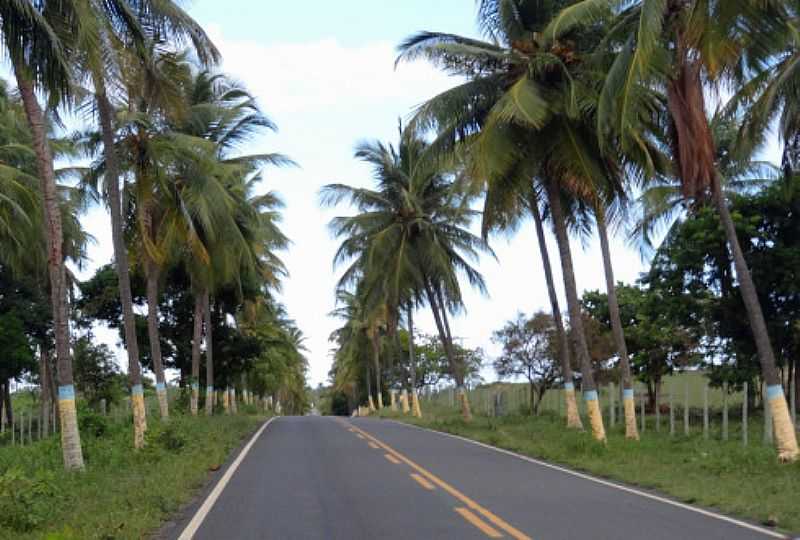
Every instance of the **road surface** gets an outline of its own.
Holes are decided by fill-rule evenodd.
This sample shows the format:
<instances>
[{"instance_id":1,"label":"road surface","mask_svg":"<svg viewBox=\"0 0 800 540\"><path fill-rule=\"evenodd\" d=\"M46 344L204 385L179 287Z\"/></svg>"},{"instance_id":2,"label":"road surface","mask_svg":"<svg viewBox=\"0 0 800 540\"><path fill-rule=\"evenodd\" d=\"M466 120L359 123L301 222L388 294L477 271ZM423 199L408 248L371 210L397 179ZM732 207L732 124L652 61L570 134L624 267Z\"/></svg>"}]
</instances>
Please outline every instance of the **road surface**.
<instances>
[{"instance_id":1,"label":"road surface","mask_svg":"<svg viewBox=\"0 0 800 540\"><path fill-rule=\"evenodd\" d=\"M311 417L278 417L257 434L211 489L173 527L172 538L206 540L233 539L484 539L488 538L601 540L621 539L673 540L687 538L733 540L781 537L768 530L625 488L448 436L389 421Z\"/></svg>"}]
</instances>

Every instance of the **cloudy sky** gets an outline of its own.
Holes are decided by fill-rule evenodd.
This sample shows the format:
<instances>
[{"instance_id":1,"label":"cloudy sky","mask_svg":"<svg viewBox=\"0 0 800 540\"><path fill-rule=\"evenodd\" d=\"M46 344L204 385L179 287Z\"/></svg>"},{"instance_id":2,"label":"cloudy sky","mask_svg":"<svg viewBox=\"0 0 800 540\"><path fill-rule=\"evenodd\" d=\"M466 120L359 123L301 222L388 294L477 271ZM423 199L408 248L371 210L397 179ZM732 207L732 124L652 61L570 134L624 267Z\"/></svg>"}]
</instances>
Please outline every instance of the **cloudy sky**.
<instances>
[{"instance_id":1,"label":"cloudy sky","mask_svg":"<svg viewBox=\"0 0 800 540\"><path fill-rule=\"evenodd\" d=\"M195 0L188 10L208 31L225 58L221 69L246 84L279 127L278 133L265 135L253 143L253 149L286 153L299 163L300 168L266 171L264 189L279 191L286 203L284 229L294 244L283 257L291 274L280 296L306 335L312 385L326 381L330 364L328 336L337 323L326 315L334 308L333 292L338 272L332 268L332 257L337 245L326 227L331 217L349 210L321 210L318 204L319 187L333 181L366 186L370 184L370 169L352 158L355 143L365 139L396 140L398 119L408 117L417 104L457 83L422 62L394 67L395 47L405 37L418 30L435 30L476 36L473 0L407 0L396 2L368 0L281 2L245 0ZM526 224L514 238L498 237L491 242L499 261L488 258L478 263L490 289L488 298L472 292L466 293L467 312L453 321L453 330L467 345L484 347L491 356L496 350L490 340L491 333L520 310L528 313L549 306L532 224ZM573 243L579 288L598 289L605 287L597 241L584 245ZM91 250L92 269L111 260L110 227L102 209L94 209L85 220L98 242ZM619 240L612 244L617 280L633 281L644 268L638 253ZM427 313L419 313L420 329L433 334L433 320ZM118 341L114 332L99 332L100 338L111 343Z\"/></svg>"}]
</instances>

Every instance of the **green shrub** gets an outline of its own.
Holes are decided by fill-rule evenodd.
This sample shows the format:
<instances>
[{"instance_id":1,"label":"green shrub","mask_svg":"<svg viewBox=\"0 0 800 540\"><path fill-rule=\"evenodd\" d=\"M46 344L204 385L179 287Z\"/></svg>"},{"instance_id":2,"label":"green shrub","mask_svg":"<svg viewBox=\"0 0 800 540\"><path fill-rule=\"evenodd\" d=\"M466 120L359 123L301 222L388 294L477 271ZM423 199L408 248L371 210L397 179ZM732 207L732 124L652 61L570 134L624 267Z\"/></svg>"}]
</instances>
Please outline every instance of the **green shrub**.
<instances>
[{"instance_id":1,"label":"green shrub","mask_svg":"<svg viewBox=\"0 0 800 540\"><path fill-rule=\"evenodd\" d=\"M0 524L15 531L21 532L30 531L46 520L57 493L56 485L53 473L40 470L35 473L32 478L28 476L19 468L13 468L0 475Z\"/></svg>"},{"instance_id":2,"label":"green shrub","mask_svg":"<svg viewBox=\"0 0 800 540\"><path fill-rule=\"evenodd\" d=\"M96 437L100 437L108 433L110 425L108 418L101 415L93 410L84 402L79 402L78 407L78 420L80 433Z\"/></svg>"}]
</instances>

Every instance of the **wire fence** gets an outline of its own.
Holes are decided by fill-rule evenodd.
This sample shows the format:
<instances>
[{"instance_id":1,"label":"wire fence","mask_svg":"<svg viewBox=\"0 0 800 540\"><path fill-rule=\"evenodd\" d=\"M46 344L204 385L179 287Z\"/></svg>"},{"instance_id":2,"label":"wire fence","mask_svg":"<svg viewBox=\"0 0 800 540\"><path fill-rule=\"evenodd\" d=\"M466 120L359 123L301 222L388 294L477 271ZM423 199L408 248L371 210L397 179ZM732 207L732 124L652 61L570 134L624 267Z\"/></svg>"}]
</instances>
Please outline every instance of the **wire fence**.
<instances>
[{"instance_id":1,"label":"wire fence","mask_svg":"<svg viewBox=\"0 0 800 540\"><path fill-rule=\"evenodd\" d=\"M773 444L773 427L769 407L765 407L763 387L755 389L745 383L741 389L730 389L727 384L717 388L711 387L707 381L684 380L678 377L665 383L652 397L643 386L634 388L639 435L646 436L649 432L668 433L672 436L702 435L705 439L732 440L739 439L745 445L754 443ZM466 391L474 415L491 417L531 414L531 397L528 384L510 383L497 383L482 386ZM623 403L619 386L612 383L599 388L598 392L605 423L611 430L624 425ZM547 413L566 418L564 389L548 389L539 403L537 414ZM426 389L421 394L422 400L435 407L458 408L456 388ZM797 389L793 380L786 390L793 425L798 429L796 398ZM579 411L585 418L586 412L584 400L577 398Z\"/></svg>"}]
</instances>

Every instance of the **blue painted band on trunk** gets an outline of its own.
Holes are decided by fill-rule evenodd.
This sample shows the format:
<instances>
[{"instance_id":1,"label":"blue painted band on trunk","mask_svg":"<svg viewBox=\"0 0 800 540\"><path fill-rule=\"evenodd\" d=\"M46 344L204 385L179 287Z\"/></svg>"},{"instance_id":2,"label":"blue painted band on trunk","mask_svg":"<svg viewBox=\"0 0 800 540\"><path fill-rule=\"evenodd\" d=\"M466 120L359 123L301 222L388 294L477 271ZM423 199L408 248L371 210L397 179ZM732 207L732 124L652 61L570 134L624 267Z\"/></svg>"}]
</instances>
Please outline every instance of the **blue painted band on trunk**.
<instances>
[{"instance_id":1,"label":"blue painted band on trunk","mask_svg":"<svg viewBox=\"0 0 800 540\"><path fill-rule=\"evenodd\" d=\"M157 382L156 385L156 390L159 392L165 391L166 390L166 386L165 383L159 382Z\"/></svg>"},{"instance_id":2,"label":"blue painted band on trunk","mask_svg":"<svg viewBox=\"0 0 800 540\"><path fill-rule=\"evenodd\" d=\"M142 385L138 384L133 386L132 387L131 391L132 395L143 395L143 389Z\"/></svg>"},{"instance_id":3,"label":"blue painted band on trunk","mask_svg":"<svg viewBox=\"0 0 800 540\"><path fill-rule=\"evenodd\" d=\"M75 396L74 385L65 385L63 386L59 386L58 390L58 394L59 400L74 400Z\"/></svg>"},{"instance_id":4,"label":"blue painted band on trunk","mask_svg":"<svg viewBox=\"0 0 800 540\"><path fill-rule=\"evenodd\" d=\"M633 399L634 397L634 390L632 389L624 389L623 392L623 398L626 399Z\"/></svg>"},{"instance_id":5,"label":"blue painted band on trunk","mask_svg":"<svg viewBox=\"0 0 800 540\"><path fill-rule=\"evenodd\" d=\"M206 389L207 393L213 393L213 386L207 386Z\"/></svg>"},{"instance_id":6,"label":"blue painted band on trunk","mask_svg":"<svg viewBox=\"0 0 800 540\"><path fill-rule=\"evenodd\" d=\"M598 394L596 390L589 390L584 392L584 400L586 401L590 401L597 400L598 398Z\"/></svg>"},{"instance_id":7,"label":"blue painted band on trunk","mask_svg":"<svg viewBox=\"0 0 800 540\"><path fill-rule=\"evenodd\" d=\"M197 383L192 383L191 386L192 389L197 390L199 389L199 384Z\"/></svg>"},{"instance_id":8,"label":"blue painted band on trunk","mask_svg":"<svg viewBox=\"0 0 800 540\"><path fill-rule=\"evenodd\" d=\"M784 396L782 385L778 384L778 385L767 386L767 398L770 400Z\"/></svg>"},{"instance_id":9,"label":"blue painted band on trunk","mask_svg":"<svg viewBox=\"0 0 800 540\"><path fill-rule=\"evenodd\" d=\"M568 382L564 384L564 389L567 390L574 390L574 385L572 382Z\"/></svg>"}]
</instances>

